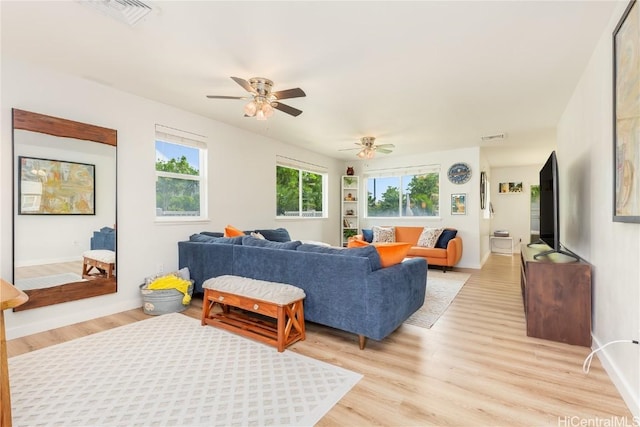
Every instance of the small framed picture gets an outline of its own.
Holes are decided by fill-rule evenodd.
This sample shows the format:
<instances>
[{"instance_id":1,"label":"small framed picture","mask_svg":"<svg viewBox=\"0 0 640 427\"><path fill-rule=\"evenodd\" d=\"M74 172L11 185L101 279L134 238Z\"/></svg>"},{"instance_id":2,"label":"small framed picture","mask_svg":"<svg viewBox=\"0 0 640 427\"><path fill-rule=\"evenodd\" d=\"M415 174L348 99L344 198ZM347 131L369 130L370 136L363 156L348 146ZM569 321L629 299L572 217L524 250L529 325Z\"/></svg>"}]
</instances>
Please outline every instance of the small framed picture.
<instances>
[{"instance_id":1,"label":"small framed picture","mask_svg":"<svg viewBox=\"0 0 640 427\"><path fill-rule=\"evenodd\" d=\"M500 183L499 184L499 194L522 193L523 191L523 186L522 182L502 182Z\"/></svg>"},{"instance_id":2,"label":"small framed picture","mask_svg":"<svg viewBox=\"0 0 640 427\"><path fill-rule=\"evenodd\" d=\"M451 194L451 215L466 215L466 193L458 193L456 194Z\"/></svg>"}]
</instances>

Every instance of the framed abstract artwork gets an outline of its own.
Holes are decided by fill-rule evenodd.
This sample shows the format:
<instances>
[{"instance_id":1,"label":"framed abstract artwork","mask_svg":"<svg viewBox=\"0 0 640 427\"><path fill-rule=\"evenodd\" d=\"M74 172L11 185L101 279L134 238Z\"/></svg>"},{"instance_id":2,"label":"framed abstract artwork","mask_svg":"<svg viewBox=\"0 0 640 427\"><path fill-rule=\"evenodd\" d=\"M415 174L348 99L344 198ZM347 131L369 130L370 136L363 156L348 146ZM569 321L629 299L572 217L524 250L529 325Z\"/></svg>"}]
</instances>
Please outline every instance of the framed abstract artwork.
<instances>
[{"instance_id":1,"label":"framed abstract artwork","mask_svg":"<svg viewBox=\"0 0 640 427\"><path fill-rule=\"evenodd\" d=\"M19 199L18 214L23 215L95 215L95 165L56 160L19 156L18 161L19 167L18 174L19 178L18 185Z\"/></svg>"},{"instance_id":2,"label":"framed abstract artwork","mask_svg":"<svg viewBox=\"0 0 640 427\"><path fill-rule=\"evenodd\" d=\"M635 0L632 0L623 14L613 33L613 156L614 162L613 221L624 222L640 223L640 187L639 182L640 150L640 7Z\"/></svg>"}]
</instances>

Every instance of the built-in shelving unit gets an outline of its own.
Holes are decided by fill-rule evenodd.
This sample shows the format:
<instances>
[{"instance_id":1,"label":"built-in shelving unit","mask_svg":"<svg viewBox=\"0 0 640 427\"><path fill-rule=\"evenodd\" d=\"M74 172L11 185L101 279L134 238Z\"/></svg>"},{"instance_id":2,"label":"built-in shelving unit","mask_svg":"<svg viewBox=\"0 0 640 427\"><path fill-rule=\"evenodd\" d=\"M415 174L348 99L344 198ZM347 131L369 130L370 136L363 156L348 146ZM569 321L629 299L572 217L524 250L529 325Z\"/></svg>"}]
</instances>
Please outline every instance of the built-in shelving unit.
<instances>
[{"instance_id":1,"label":"built-in shelving unit","mask_svg":"<svg viewBox=\"0 0 640 427\"><path fill-rule=\"evenodd\" d=\"M346 175L341 177L341 210L342 214L341 229L341 242L342 246L347 246L348 238L358 233L359 227L359 219L358 198L360 193L359 188L359 176Z\"/></svg>"}]
</instances>

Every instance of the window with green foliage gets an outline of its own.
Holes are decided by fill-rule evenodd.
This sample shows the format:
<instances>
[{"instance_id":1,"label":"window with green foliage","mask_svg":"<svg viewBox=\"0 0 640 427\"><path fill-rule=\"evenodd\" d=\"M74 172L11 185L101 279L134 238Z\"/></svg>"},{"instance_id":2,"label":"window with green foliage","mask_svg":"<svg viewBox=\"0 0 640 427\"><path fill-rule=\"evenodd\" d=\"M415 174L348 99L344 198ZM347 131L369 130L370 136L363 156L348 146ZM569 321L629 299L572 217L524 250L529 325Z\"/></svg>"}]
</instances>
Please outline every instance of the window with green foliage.
<instances>
[{"instance_id":1,"label":"window with green foliage","mask_svg":"<svg viewBox=\"0 0 640 427\"><path fill-rule=\"evenodd\" d=\"M156 130L156 219L190 219L206 217L205 200L206 189L205 168L206 150L202 144L194 140L165 132L160 132Z\"/></svg>"},{"instance_id":2,"label":"window with green foliage","mask_svg":"<svg viewBox=\"0 0 640 427\"><path fill-rule=\"evenodd\" d=\"M439 216L439 184L440 174L438 168L430 168L426 170L408 170L396 176L391 175L369 176L367 180L367 191L368 195L367 206L367 217L430 217Z\"/></svg>"},{"instance_id":3,"label":"window with green foliage","mask_svg":"<svg viewBox=\"0 0 640 427\"><path fill-rule=\"evenodd\" d=\"M324 206L324 193L326 174L280 165L276 165L276 217L325 217Z\"/></svg>"}]
</instances>

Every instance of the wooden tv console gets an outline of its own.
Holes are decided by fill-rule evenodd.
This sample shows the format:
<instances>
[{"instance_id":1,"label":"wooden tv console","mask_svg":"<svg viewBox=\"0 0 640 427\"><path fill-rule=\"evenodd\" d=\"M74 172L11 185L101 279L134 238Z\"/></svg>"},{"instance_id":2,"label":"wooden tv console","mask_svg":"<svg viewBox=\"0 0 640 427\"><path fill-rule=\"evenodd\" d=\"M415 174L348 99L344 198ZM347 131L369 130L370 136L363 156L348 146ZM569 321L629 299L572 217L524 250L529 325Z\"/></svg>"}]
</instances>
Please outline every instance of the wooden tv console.
<instances>
[{"instance_id":1,"label":"wooden tv console","mask_svg":"<svg viewBox=\"0 0 640 427\"><path fill-rule=\"evenodd\" d=\"M534 259L534 255L549 249L546 245L533 245L529 247L524 243L521 248L521 283L527 331L528 336L546 339L576 345L591 347L591 265L581 260L577 261L570 257L555 253Z\"/></svg>"}]
</instances>

